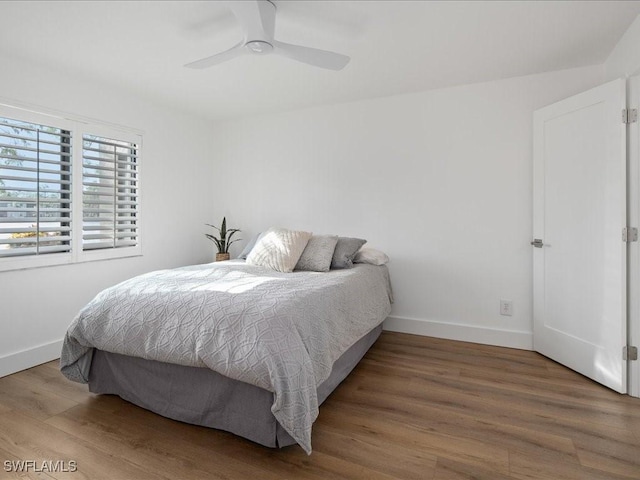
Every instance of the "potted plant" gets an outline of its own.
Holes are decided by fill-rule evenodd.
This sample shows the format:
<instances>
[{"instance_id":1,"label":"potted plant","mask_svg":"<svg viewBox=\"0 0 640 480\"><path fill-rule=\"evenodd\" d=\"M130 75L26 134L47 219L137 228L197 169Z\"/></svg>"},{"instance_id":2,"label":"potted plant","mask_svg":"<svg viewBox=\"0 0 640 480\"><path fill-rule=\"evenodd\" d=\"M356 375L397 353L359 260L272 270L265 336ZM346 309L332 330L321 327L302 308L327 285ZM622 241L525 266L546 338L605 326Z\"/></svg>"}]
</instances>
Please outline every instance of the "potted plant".
<instances>
[{"instance_id":1,"label":"potted plant","mask_svg":"<svg viewBox=\"0 0 640 480\"><path fill-rule=\"evenodd\" d=\"M242 239L231 240L235 233L240 232L240 229L227 229L226 224L226 217L223 217L222 223L220 227L209 224L205 224L219 231L219 236L208 234L204 234L207 238L216 244L218 252L216 255L216 261L220 261L229 260L230 256L229 251L229 247L235 242Z\"/></svg>"}]
</instances>

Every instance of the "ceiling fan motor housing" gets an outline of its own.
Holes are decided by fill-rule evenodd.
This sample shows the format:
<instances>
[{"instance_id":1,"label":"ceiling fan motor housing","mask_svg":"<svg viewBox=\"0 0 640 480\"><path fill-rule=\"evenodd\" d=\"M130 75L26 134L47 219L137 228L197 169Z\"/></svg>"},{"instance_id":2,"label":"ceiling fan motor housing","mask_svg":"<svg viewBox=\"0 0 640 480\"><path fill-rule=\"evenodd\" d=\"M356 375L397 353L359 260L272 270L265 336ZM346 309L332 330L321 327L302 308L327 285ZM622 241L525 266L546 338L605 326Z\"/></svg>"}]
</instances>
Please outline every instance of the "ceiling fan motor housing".
<instances>
[{"instance_id":1,"label":"ceiling fan motor housing","mask_svg":"<svg viewBox=\"0 0 640 480\"><path fill-rule=\"evenodd\" d=\"M265 41L256 40L250 41L245 44L245 46L252 54L263 55L270 53L273 49L273 45Z\"/></svg>"}]
</instances>

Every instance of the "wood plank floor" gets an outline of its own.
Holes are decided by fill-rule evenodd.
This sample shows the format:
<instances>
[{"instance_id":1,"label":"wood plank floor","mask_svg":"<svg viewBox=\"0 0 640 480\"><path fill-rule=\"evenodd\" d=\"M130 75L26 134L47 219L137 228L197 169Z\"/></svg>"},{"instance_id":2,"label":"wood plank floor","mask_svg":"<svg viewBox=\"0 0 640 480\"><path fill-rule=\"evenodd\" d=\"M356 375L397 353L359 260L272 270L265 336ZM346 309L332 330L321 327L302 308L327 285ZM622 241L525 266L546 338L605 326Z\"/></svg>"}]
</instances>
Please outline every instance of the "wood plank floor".
<instances>
[{"instance_id":1,"label":"wood plank floor","mask_svg":"<svg viewBox=\"0 0 640 480\"><path fill-rule=\"evenodd\" d=\"M307 456L297 445L280 450L264 448L228 433L172 421L132 405L116 397L89 394L86 386L67 381L52 362L0 379L0 478L76 479L426 479L441 480L464 479L541 479L545 480L640 479L640 399L617 394L533 352L385 332L354 371L323 404L313 432L313 455ZM5 461L34 460L40 469L43 461L76 461L76 472L6 472Z\"/></svg>"}]
</instances>

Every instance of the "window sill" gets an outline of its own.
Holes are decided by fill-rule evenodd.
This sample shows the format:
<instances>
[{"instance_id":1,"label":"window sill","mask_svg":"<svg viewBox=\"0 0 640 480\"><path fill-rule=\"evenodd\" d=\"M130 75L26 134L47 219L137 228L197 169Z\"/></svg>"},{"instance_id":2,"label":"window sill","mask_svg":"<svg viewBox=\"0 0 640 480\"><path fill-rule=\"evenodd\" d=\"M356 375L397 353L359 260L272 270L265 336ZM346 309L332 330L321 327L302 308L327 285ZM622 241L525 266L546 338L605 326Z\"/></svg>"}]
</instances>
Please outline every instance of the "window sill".
<instances>
[{"instance_id":1,"label":"window sill","mask_svg":"<svg viewBox=\"0 0 640 480\"><path fill-rule=\"evenodd\" d=\"M84 252L77 255L70 253L47 254L45 255L0 259L0 273L10 271L33 269L48 267L92 262L142 256L141 248L139 246L124 248L99 250Z\"/></svg>"}]
</instances>

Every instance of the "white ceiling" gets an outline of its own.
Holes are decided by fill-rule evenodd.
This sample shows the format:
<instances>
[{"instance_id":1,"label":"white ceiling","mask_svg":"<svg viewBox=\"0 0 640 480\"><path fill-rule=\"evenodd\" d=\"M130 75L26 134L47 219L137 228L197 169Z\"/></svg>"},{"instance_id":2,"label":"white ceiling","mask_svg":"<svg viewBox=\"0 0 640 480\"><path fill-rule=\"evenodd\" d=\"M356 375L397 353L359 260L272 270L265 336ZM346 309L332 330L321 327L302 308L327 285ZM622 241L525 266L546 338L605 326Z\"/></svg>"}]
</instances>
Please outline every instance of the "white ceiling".
<instances>
[{"instance_id":1,"label":"white ceiling","mask_svg":"<svg viewBox=\"0 0 640 480\"><path fill-rule=\"evenodd\" d=\"M242 39L242 34L225 1L68 1L0 1L0 53L27 58L74 74L126 88L157 101L213 119L231 118L424 90L603 63L622 35L640 12L640 2L596 1L469 1L291 1L277 0L276 39L347 54L352 60L342 72L327 71L276 56L245 56L205 70L186 69L184 64L229 48Z\"/></svg>"}]
</instances>

